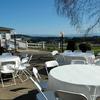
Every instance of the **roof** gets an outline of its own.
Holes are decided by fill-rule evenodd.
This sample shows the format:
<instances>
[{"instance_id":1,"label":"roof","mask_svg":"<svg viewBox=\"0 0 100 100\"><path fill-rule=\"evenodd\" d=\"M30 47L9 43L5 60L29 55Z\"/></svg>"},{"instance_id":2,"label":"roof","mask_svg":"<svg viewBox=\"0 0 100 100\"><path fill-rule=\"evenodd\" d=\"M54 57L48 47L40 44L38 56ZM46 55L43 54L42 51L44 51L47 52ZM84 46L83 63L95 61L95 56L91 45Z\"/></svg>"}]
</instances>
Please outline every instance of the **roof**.
<instances>
[{"instance_id":1,"label":"roof","mask_svg":"<svg viewBox=\"0 0 100 100\"><path fill-rule=\"evenodd\" d=\"M4 31L8 30L7 31L15 30L13 28L1 27L0 26L0 30L6 30Z\"/></svg>"}]
</instances>

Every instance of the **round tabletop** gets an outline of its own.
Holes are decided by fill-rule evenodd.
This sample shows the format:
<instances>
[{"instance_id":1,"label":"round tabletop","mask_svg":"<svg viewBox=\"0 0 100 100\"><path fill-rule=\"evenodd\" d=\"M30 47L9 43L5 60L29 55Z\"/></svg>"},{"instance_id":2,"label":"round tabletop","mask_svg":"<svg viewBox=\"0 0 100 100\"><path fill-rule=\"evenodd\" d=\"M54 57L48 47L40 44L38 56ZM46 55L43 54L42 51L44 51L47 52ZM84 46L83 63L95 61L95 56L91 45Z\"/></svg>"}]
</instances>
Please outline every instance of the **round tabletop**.
<instances>
[{"instance_id":1,"label":"round tabletop","mask_svg":"<svg viewBox=\"0 0 100 100\"><path fill-rule=\"evenodd\" d=\"M91 65L80 65L77 64L73 65L66 65L57 67L51 70L49 74L51 76L55 79L63 82L72 84L81 85L97 86L100 86L100 68L99 66Z\"/></svg>"}]
</instances>

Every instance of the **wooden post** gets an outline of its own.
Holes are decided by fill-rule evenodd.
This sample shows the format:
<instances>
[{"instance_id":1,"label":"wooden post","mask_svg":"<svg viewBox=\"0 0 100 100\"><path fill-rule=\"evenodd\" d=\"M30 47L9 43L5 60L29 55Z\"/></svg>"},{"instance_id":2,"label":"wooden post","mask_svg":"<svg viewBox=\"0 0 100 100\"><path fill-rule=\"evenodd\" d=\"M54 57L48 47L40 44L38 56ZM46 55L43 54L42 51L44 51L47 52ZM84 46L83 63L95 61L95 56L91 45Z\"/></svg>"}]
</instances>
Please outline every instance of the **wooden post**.
<instances>
[{"instance_id":1,"label":"wooden post","mask_svg":"<svg viewBox=\"0 0 100 100\"><path fill-rule=\"evenodd\" d=\"M60 36L61 48L62 53L63 51L63 40L64 36L63 38L64 33L62 32L60 32L61 38Z\"/></svg>"},{"instance_id":2,"label":"wooden post","mask_svg":"<svg viewBox=\"0 0 100 100\"><path fill-rule=\"evenodd\" d=\"M45 42L43 42L43 49L45 49Z\"/></svg>"},{"instance_id":3,"label":"wooden post","mask_svg":"<svg viewBox=\"0 0 100 100\"><path fill-rule=\"evenodd\" d=\"M14 33L14 41L15 53L16 51L16 35Z\"/></svg>"}]
</instances>

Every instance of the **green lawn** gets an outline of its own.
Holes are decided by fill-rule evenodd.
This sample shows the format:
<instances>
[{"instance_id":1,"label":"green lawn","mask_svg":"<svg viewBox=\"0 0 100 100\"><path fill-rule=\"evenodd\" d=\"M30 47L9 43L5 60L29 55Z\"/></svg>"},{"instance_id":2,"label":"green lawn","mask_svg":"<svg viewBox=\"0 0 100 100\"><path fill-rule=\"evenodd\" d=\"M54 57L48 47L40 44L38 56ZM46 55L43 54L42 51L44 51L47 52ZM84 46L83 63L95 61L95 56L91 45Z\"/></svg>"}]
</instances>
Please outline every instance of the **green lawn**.
<instances>
[{"instance_id":1,"label":"green lawn","mask_svg":"<svg viewBox=\"0 0 100 100\"><path fill-rule=\"evenodd\" d=\"M100 53L100 46L95 46L91 48L93 49L91 50L95 51L94 52L96 56L99 51Z\"/></svg>"}]
</instances>

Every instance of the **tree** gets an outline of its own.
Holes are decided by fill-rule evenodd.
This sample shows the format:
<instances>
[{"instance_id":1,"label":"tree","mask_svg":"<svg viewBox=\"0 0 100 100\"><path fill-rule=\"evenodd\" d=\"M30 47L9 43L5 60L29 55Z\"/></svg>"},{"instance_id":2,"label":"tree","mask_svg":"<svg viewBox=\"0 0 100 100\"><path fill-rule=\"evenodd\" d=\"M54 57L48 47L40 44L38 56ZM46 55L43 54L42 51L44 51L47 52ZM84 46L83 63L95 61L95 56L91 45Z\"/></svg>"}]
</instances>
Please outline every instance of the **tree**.
<instances>
[{"instance_id":1,"label":"tree","mask_svg":"<svg viewBox=\"0 0 100 100\"><path fill-rule=\"evenodd\" d=\"M99 25L100 25L100 0L55 0L55 4L57 9L57 13L60 15L64 15L64 16L69 18L72 25L76 26L76 28L80 28L80 27L84 22L85 20L88 24L89 23L91 19L92 21L88 27L86 31L87 34L91 29L92 29Z\"/></svg>"}]
</instances>

